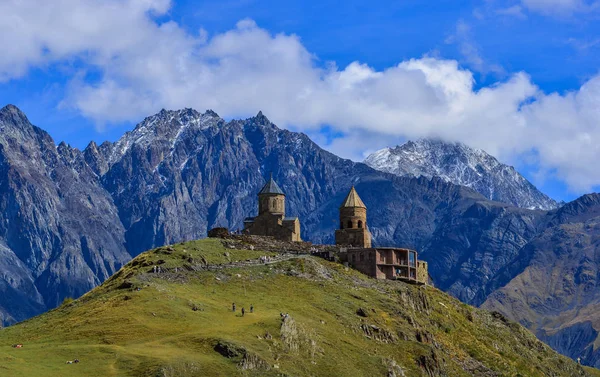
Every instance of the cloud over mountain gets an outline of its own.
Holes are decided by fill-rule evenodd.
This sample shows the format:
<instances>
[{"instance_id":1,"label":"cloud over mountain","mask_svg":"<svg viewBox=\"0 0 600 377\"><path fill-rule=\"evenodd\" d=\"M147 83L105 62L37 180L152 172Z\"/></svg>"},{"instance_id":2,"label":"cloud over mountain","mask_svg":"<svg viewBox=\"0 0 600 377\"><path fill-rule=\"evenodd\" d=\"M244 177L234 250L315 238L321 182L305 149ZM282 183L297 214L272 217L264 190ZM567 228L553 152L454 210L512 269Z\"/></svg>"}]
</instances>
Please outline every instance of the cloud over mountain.
<instances>
[{"instance_id":1,"label":"cloud over mountain","mask_svg":"<svg viewBox=\"0 0 600 377\"><path fill-rule=\"evenodd\" d=\"M169 18L170 2L165 0L119 1L60 0L42 5L33 0L11 1L0 4L0 40L6 51L0 57L0 82L20 78L34 68L61 65L73 71L62 106L73 108L100 124L136 120L161 108L213 108L225 117L249 116L261 109L270 115L274 122L283 126L314 133L326 124L340 136L330 147L347 157L357 157L364 149L364 138L373 136L376 143L369 148L383 147L389 139L436 137L484 149L504 160L513 161L528 155L542 175L551 174L564 181L575 191L587 191L600 183L600 171L593 165L600 157L600 150L593 141L600 139L600 127L597 122L600 99L600 76L592 77L576 91L564 93L543 93L525 72L518 72L488 86L478 87L471 72L454 61L430 56L406 60L384 69L377 69L357 61L344 67L321 61L305 47L298 36L284 33L272 34L251 20L242 20L231 30L211 36L204 30L191 32ZM527 0L531 8L542 1Z\"/></svg>"}]
</instances>

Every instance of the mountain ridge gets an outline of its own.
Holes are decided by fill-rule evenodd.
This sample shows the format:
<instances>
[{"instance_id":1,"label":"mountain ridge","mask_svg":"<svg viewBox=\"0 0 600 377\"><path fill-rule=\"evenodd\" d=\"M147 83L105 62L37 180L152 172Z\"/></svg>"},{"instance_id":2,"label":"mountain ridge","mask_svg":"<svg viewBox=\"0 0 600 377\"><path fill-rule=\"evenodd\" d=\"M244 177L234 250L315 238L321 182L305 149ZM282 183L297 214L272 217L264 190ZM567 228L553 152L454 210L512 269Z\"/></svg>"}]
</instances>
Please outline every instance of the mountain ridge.
<instances>
[{"instance_id":1,"label":"mountain ridge","mask_svg":"<svg viewBox=\"0 0 600 377\"><path fill-rule=\"evenodd\" d=\"M446 181L472 188L491 200L504 202L523 208L549 210L559 207L558 203L541 192L521 175L511 166L505 165L481 149L472 148L464 144L456 142L445 142L440 139L419 139L415 141L409 141L394 148L384 148L369 155L364 162L375 169L402 176L429 177L438 176Z\"/></svg>"}]
</instances>

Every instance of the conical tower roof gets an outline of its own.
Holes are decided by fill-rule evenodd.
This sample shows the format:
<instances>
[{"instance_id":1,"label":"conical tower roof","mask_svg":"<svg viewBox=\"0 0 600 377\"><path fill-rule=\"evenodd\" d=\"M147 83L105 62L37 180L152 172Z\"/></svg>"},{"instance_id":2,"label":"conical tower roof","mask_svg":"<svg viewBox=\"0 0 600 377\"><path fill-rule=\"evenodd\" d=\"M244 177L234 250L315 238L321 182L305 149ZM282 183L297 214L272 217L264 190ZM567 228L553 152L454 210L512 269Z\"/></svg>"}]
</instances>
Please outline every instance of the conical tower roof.
<instances>
[{"instance_id":1,"label":"conical tower roof","mask_svg":"<svg viewBox=\"0 0 600 377\"><path fill-rule=\"evenodd\" d=\"M269 180L263 187L260 191L258 195L268 194L272 194L285 195L281 189L273 179L272 174Z\"/></svg>"},{"instance_id":2,"label":"conical tower roof","mask_svg":"<svg viewBox=\"0 0 600 377\"><path fill-rule=\"evenodd\" d=\"M367 209L366 208L366 207L362 200L360 198L354 187L353 185L349 193L344 200L340 208L347 207L354 208L358 207Z\"/></svg>"}]
</instances>

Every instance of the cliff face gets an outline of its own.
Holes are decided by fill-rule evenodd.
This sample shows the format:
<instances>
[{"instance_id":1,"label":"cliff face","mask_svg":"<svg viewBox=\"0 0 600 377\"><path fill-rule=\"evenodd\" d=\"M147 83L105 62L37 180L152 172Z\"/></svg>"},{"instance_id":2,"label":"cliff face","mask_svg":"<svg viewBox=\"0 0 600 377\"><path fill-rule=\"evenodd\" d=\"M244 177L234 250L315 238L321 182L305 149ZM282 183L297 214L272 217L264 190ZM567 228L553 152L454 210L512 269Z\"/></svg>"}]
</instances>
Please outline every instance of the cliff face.
<instances>
[{"instance_id":1,"label":"cliff face","mask_svg":"<svg viewBox=\"0 0 600 377\"><path fill-rule=\"evenodd\" d=\"M118 217L118 212L108 192L103 189L94 173L88 168L79 151L74 150L63 144L57 147L47 133L31 125L25 116L15 107L8 106L0 110L0 251L1 264L0 288L9 300L2 300L2 320L8 322L26 318L47 308L57 306L64 297L79 296L95 286L112 274L131 258L123 244L123 228Z\"/></svg>"}]
</instances>

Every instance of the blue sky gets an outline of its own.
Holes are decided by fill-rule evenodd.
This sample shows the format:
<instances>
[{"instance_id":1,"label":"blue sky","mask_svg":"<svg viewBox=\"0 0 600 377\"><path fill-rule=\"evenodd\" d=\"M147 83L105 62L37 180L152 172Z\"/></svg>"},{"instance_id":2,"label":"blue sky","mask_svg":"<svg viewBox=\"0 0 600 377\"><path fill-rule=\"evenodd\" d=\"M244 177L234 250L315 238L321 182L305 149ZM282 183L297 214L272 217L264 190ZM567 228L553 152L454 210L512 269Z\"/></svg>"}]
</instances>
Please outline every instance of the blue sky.
<instances>
[{"instance_id":1,"label":"blue sky","mask_svg":"<svg viewBox=\"0 0 600 377\"><path fill-rule=\"evenodd\" d=\"M600 133L595 110L600 101L597 79L600 44L599 12L595 2L571 0L474 1L382 1L372 2L346 1L342 7L338 1L226 1L108 0L106 8L91 0L58 0L52 5L39 6L35 1L9 2L0 5L0 39L11 46L0 61L0 106L11 103L23 109L33 123L47 130L58 142L63 140L82 149L91 141L115 140L143 118L163 108L192 107L202 111L210 107L226 118L250 116L261 110L280 126L308 133L323 146L340 155L358 160L371 151L412 138L434 136L482 148L512 164L550 196L567 200L599 187L600 173L589 166L600 156L596 141ZM43 15L54 12L54 21Z\"/></svg>"}]
</instances>

